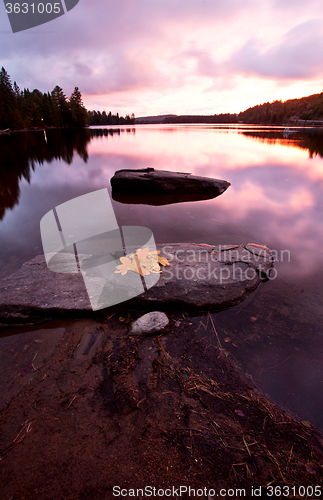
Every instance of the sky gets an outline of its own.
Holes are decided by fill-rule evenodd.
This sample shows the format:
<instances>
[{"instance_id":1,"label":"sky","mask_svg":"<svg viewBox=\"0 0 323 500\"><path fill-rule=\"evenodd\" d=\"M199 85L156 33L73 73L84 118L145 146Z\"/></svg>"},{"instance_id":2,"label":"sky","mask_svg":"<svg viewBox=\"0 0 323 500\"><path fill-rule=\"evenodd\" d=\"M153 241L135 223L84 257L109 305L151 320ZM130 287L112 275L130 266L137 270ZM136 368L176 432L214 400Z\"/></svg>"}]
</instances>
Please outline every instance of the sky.
<instances>
[{"instance_id":1,"label":"sky","mask_svg":"<svg viewBox=\"0 0 323 500\"><path fill-rule=\"evenodd\" d=\"M123 115L134 113L137 117L160 114L195 114L238 113L250 107L264 102L297 98L321 92L323 88L323 12L321 0L184 0L79 0L78 4L66 14L46 24L17 33L12 33L4 3L0 3L0 66L4 66L11 78L21 88L38 89L44 92L51 91L55 85L61 86L68 97L78 85L87 109L104 110Z\"/></svg>"}]
</instances>

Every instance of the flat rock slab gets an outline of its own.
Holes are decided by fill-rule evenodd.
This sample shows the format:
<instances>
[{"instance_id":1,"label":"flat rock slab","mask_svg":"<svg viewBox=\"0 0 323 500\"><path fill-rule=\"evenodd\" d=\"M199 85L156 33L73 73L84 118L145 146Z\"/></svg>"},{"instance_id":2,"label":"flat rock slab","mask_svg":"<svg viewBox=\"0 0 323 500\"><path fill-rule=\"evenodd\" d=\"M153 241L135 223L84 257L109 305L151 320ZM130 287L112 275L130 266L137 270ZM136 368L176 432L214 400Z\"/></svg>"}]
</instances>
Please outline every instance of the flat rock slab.
<instances>
[{"instance_id":1,"label":"flat rock slab","mask_svg":"<svg viewBox=\"0 0 323 500\"><path fill-rule=\"evenodd\" d=\"M261 281L270 279L273 266L273 258L269 249L256 244L225 246L216 246L193 244L164 244L156 246L160 251L160 256L166 257L170 265L162 268L163 271L157 284L144 293L126 302L120 303L120 308L139 308L150 310L175 308L193 312L204 310L214 311L234 306L246 299L249 294L258 287ZM0 280L0 320L1 324L25 322L39 318L48 318L86 314L92 312L91 306L81 274L63 274L50 271L47 267L44 256L40 255L25 263L20 270L9 277ZM101 310L108 313L110 309Z\"/></svg>"},{"instance_id":2,"label":"flat rock slab","mask_svg":"<svg viewBox=\"0 0 323 500\"><path fill-rule=\"evenodd\" d=\"M112 197L117 201L125 203L139 203L153 205L159 205L204 199L214 198L220 195L231 185L228 181L191 175L190 173L183 173L160 170L156 170L152 168L137 170L118 170L111 179L112 193Z\"/></svg>"}]
</instances>

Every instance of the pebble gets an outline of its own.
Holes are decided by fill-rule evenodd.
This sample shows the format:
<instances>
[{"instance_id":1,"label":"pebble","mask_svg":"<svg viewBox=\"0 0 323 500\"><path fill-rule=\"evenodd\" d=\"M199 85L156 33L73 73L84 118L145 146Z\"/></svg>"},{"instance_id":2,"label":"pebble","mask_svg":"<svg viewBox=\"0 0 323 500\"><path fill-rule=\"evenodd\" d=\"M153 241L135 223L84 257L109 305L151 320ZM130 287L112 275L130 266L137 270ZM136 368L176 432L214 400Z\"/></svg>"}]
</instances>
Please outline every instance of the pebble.
<instances>
[{"instance_id":1,"label":"pebble","mask_svg":"<svg viewBox=\"0 0 323 500\"><path fill-rule=\"evenodd\" d=\"M169 320L166 314L158 311L154 311L146 314L142 316L132 323L130 327L130 334L141 335L139 334L148 335L164 331L169 325Z\"/></svg>"}]
</instances>

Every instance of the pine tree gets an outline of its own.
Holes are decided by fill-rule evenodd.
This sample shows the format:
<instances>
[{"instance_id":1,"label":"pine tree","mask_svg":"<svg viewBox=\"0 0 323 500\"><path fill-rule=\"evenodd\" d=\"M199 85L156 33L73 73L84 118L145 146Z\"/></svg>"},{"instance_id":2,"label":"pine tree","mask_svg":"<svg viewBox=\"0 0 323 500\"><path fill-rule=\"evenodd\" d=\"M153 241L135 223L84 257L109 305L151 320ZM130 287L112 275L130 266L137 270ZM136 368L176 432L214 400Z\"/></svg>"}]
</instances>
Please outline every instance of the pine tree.
<instances>
[{"instance_id":1,"label":"pine tree","mask_svg":"<svg viewBox=\"0 0 323 500\"><path fill-rule=\"evenodd\" d=\"M9 74L7 72L4 67L2 67L0 73L0 86L7 89L10 93L14 94L13 88L12 85Z\"/></svg>"},{"instance_id":2,"label":"pine tree","mask_svg":"<svg viewBox=\"0 0 323 500\"><path fill-rule=\"evenodd\" d=\"M71 112L65 95L62 88L56 85L51 94L54 106L56 109L56 113L58 117L59 125L60 127L69 126L72 121Z\"/></svg>"},{"instance_id":3,"label":"pine tree","mask_svg":"<svg viewBox=\"0 0 323 500\"><path fill-rule=\"evenodd\" d=\"M17 98L11 82L10 77L4 67L2 67L0 73L0 129L4 129L8 128L17 129L22 128L23 124L19 111L18 106Z\"/></svg>"},{"instance_id":4,"label":"pine tree","mask_svg":"<svg viewBox=\"0 0 323 500\"><path fill-rule=\"evenodd\" d=\"M79 126L83 127L87 125L89 120L89 115L83 104L82 95L78 87L75 87L73 92L71 95L69 102L72 115L72 124L75 126Z\"/></svg>"}]
</instances>

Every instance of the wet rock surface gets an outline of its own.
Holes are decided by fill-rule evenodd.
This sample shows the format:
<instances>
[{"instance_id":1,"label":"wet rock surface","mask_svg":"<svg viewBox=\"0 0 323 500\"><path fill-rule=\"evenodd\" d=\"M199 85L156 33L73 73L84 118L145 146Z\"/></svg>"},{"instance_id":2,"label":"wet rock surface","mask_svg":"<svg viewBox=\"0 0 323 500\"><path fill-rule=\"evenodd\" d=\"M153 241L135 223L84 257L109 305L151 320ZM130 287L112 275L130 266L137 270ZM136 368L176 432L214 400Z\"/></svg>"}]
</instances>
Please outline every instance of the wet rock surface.
<instances>
[{"instance_id":1,"label":"wet rock surface","mask_svg":"<svg viewBox=\"0 0 323 500\"><path fill-rule=\"evenodd\" d=\"M159 205L189 201L196 201L200 199L209 199L214 198L220 195L231 185L228 181L191 175L190 173L185 173L156 170L152 168L137 170L123 170L117 171L111 180L112 192L113 199L125 203L138 203L154 205Z\"/></svg>"},{"instance_id":2,"label":"wet rock surface","mask_svg":"<svg viewBox=\"0 0 323 500\"><path fill-rule=\"evenodd\" d=\"M126 302L129 308L147 310L166 309L173 308L193 311L210 310L219 310L236 305L246 299L258 286L262 281L268 279L273 269L273 260L269 249L260 245L250 244L246 245L218 246L191 244L157 244L161 257L166 257L170 265L164 267L157 284L146 292ZM52 272L47 268L44 257L40 255L25 263L19 271L0 281L0 315L1 323L17 322L17 323L39 318L52 318L58 315L92 314L91 306L81 274L64 274Z\"/></svg>"}]
</instances>

